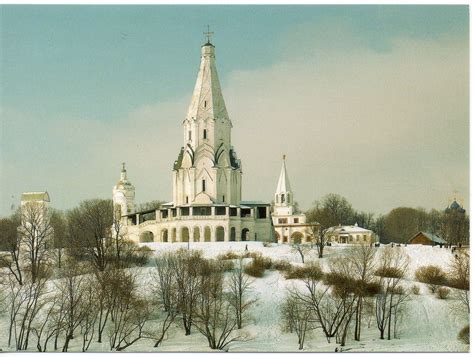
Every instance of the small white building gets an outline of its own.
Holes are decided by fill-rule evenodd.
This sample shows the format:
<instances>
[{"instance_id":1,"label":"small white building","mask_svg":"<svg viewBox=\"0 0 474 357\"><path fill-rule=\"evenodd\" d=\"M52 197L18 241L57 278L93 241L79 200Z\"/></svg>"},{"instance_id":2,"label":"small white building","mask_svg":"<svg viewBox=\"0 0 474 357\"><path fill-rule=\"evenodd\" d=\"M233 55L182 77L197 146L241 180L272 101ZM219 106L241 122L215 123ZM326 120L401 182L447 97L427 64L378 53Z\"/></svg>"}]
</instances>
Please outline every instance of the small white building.
<instances>
[{"instance_id":1,"label":"small white building","mask_svg":"<svg viewBox=\"0 0 474 357\"><path fill-rule=\"evenodd\" d=\"M242 201L242 165L231 142L231 130L233 126L226 108L217 73L215 58L215 46L208 41L201 48L201 62L194 90L186 116L182 122L183 136L183 144L172 167L173 193L173 201L152 210L143 212L134 212L135 187L127 180L127 173L123 165L120 180L113 190L113 204L121 206L123 232L129 239L139 242L187 242L244 241L251 240L270 241L272 234L270 215L270 204L256 201Z\"/></svg>"},{"instance_id":2,"label":"small white building","mask_svg":"<svg viewBox=\"0 0 474 357\"><path fill-rule=\"evenodd\" d=\"M283 161L274 199L274 209L272 213L272 220L274 228L275 241L279 243L291 243L300 242L298 243L310 242L312 237L312 232L311 228L314 224L307 224L305 214L295 212L294 197L291 187L286 167L286 155L283 156Z\"/></svg>"},{"instance_id":3,"label":"small white building","mask_svg":"<svg viewBox=\"0 0 474 357\"><path fill-rule=\"evenodd\" d=\"M378 242L378 238L373 231L359 227L357 223L353 224L355 225L345 226L338 225L340 226L331 227L327 230L325 234L327 238L328 242L335 243L352 244L361 243L365 243L369 244Z\"/></svg>"}]
</instances>

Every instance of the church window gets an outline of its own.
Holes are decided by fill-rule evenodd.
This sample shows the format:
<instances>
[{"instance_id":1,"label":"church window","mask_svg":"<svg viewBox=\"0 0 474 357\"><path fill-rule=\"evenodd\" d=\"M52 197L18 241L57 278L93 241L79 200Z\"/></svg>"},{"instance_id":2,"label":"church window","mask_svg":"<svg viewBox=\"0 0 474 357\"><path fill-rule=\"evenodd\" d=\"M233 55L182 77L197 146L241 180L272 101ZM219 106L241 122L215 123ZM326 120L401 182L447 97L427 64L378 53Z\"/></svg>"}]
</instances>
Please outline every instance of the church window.
<instances>
[{"instance_id":1,"label":"church window","mask_svg":"<svg viewBox=\"0 0 474 357\"><path fill-rule=\"evenodd\" d=\"M299 223L299 218L294 218L294 223Z\"/></svg>"},{"instance_id":2,"label":"church window","mask_svg":"<svg viewBox=\"0 0 474 357\"><path fill-rule=\"evenodd\" d=\"M188 131L188 140L191 140L191 131Z\"/></svg>"},{"instance_id":3,"label":"church window","mask_svg":"<svg viewBox=\"0 0 474 357\"><path fill-rule=\"evenodd\" d=\"M222 201L225 202L225 195L222 196Z\"/></svg>"},{"instance_id":4,"label":"church window","mask_svg":"<svg viewBox=\"0 0 474 357\"><path fill-rule=\"evenodd\" d=\"M285 201L285 195L283 194L281 194L281 203L284 203Z\"/></svg>"},{"instance_id":5,"label":"church window","mask_svg":"<svg viewBox=\"0 0 474 357\"><path fill-rule=\"evenodd\" d=\"M204 106L206 109L207 105L207 101L204 101Z\"/></svg>"},{"instance_id":6,"label":"church window","mask_svg":"<svg viewBox=\"0 0 474 357\"><path fill-rule=\"evenodd\" d=\"M189 203L188 196L186 196L186 204L188 204Z\"/></svg>"},{"instance_id":7,"label":"church window","mask_svg":"<svg viewBox=\"0 0 474 357\"><path fill-rule=\"evenodd\" d=\"M203 134L203 138L206 139L207 139L207 131L208 130L204 129Z\"/></svg>"},{"instance_id":8,"label":"church window","mask_svg":"<svg viewBox=\"0 0 474 357\"><path fill-rule=\"evenodd\" d=\"M202 180L202 191L205 192L206 190L206 181L204 180Z\"/></svg>"},{"instance_id":9,"label":"church window","mask_svg":"<svg viewBox=\"0 0 474 357\"><path fill-rule=\"evenodd\" d=\"M286 218L279 218L278 220L278 224L286 224L288 223L288 219Z\"/></svg>"}]
</instances>

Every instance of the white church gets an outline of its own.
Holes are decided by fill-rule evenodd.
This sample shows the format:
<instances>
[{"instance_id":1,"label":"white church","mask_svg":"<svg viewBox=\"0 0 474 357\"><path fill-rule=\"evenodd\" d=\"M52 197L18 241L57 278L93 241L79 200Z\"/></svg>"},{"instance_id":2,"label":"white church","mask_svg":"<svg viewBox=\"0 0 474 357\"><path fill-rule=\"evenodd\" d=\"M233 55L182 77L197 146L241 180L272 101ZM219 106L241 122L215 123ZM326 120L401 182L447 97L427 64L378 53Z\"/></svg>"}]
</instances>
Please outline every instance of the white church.
<instances>
[{"instance_id":1,"label":"white church","mask_svg":"<svg viewBox=\"0 0 474 357\"><path fill-rule=\"evenodd\" d=\"M273 240L274 232L270 215L270 204L257 201L242 201L242 166L232 145L231 136L232 123L227 112L218 77L215 61L215 47L209 41L201 47L201 63L190 105L186 116L182 124L183 132L183 145L173 166L172 174L173 184L173 201L162 205L156 210L141 212L135 212L134 200L135 188L128 180L125 166L123 166L120 179L113 189L113 204L120 205L122 217L123 232L128 238L137 242L207 242L230 241L266 241Z\"/></svg>"}]
</instances>

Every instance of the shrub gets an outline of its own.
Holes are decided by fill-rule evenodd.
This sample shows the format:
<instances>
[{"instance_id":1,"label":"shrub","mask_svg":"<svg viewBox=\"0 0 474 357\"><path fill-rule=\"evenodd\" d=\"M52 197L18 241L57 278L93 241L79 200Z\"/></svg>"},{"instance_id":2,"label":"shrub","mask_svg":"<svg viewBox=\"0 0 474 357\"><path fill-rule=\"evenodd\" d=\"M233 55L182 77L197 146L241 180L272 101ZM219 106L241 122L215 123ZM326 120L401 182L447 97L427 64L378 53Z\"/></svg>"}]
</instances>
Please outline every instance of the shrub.
<instances>
[{"instance_id":1,"label":"shrub","mask_svg":"<svg viewBox=\"0 0 474 357\"><path fill-rule=\"evenodd\" d=\"M403 272L400 268L394 267L380 267L375 271L375 275L378 276L388 278L402 278L403 276Z\"/></svg>"},{"instance_id":2,"label":"shrub","mask_svg":"<svg viewBox=\"0 0 474 357\"><path fill-rule=\"evenodd\" d=\"M302 267L291 267L285 274L285 279L304 279L321 280L324 275L319 265L315 263L310 263Z\"/></svg>"},{"instance_id":3,"label":"shrub","mask_svg":"<svg viewBox=\"0 0 474 357\"><path fill-rule=\"evenodd\" d=\"M442 271L440 267L431 265L429 266L423 266L417 269L415 273L416 279L421 282L428 284L432 292L434 293L439 285L443 285L446 281L446 277L444 272Z\"/></svg>"},{"instance_id":4,"label":"shrub","mask_svg":"<svg viewBox=\"0 0 474 357\"><path fill-rule=\"evenodd\" d=\"M470 344L470 325L466 325L459 333L458 335L458 339L462 342L466 344Z\"/></svg>"},{"instance_id":5,"label":"shrub","mask_svg":"<svg viewBox=\"0 0 474 357\"><path fill-rule=\"evenodd\" d=\"M246 265L244 269L244 272L251 276L256 277L262 277L266 269L270 269L273 266L271 258L265 257L263 257L261 253L257 252L253 252L255 253L250 253L250 255L253 259L251 263Z\"/></svg>"},{"instance_id":6,"label":"shrub","mask_svg":"<svg viewBox=\"0 0 474 357\"><path fill-rule=\"evenodd\" d=\"M217 256L217 260L232 260L240 258L240 254L239 256L237 253L230 251L225 252L227 253L222 253Z\"/></svg>"},{"instance_id":7,"label":"shrub","mask_svg":"<svg viewBox=\"0 0 474 357\"><path fill-rule=\"evenodd\" d=\"M437 291L438 297L441 299L446 299L450 292L450 289L446 287L439 287Z\"/></svg>"},{"instance_id":8,"label":"shrub","mask_svg":"<svg viewBox=\"0 0 474 357\"><path fill-rule=\"evenodd\" d=\"M253 262L246 265L245 264L244 271L245 273L253 277L258 277L256 278L263 277L265 270L262 266L255 265Z\"/></svg>"},{"instance_id":9,"label":"shrub","mask_svg":"<svg viewBox=\"0 0 474 357\"><path fill-rule=\"evenodd\" d=\"M272 265L272 261L271 258L267 257L263 257L261 253L257 253L253 258L253 264L263 267L265 269L271 269Z\"/></svg>"},{"instance_id":10,"label":"shrub","mask_svg":"<svg viewBox=\"0 0 474 357\"><path fill-rule=\"evenodd\" d=\"M130 241L126 241L122 246L120 254L120 264L124 267L140 266L139 267L147 265L148 262L153 252L148 246L139 246L135 243ZM109 259L112 261L116 258L112 255Z\"/></svg>"},{"instance_id":11,"label":"shrub","mask_svg":"<svg viewBox=\"0 0 474 357\"><path fill-rule=\"evenodd\" d=\"M220 261L220 267L224 272L230 271L234 269L234 262L230 260L222 260L224 261Z\"/></svg>"},{"instance_id":12,"label":"shrub","mask_svg":"<svg viewBox=\"0 0 474 357\"><path fill-rule=\"evenodd\" d=\"M412 284L411 290L414 295L419 295L420 291L420 289L419 285L415 285L417 284L413 285Z\"/></svg>"},{"instance_id":13,"label":"shrub","mask_svg":"<svg viewBox=\"0 0 474 357\"><path fill-rule=\"evenodd\" d=\"M280 271L288 271L292 269L292 264L285 260L279 260L277 261L272 263L272 269L274 269Z\"/></svg>"}]
</instances>

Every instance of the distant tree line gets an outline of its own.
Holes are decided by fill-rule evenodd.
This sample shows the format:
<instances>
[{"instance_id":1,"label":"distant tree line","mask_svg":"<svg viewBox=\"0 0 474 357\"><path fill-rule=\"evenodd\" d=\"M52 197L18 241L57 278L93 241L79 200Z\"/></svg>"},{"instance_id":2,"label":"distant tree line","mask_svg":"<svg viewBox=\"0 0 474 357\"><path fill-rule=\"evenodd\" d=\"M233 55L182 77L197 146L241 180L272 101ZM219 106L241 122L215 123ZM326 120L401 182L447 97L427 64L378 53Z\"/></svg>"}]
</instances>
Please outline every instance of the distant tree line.
<instances>
[{"instance_id":1,"label":"distant tree line","mask_svg":"<svg viewBox=\"0 0 474 357\"><path fill-rule=\"evenodd\" d=\"M428 211L423 208L398 207L393 209L386 215L379 215L355 210L345 197L335 194L329 194L314 202L313 207L306 212L308 222L318 222L324 228L342 225L352 225L356 223L361 227L372 230L379 236L382 243L394 242L403 243L420 231L436 234L450 243L456 244L461 243L465 244L469 242L469 216L461 211L457 210L434 210Z\"/></svg>"}]
</instances>

